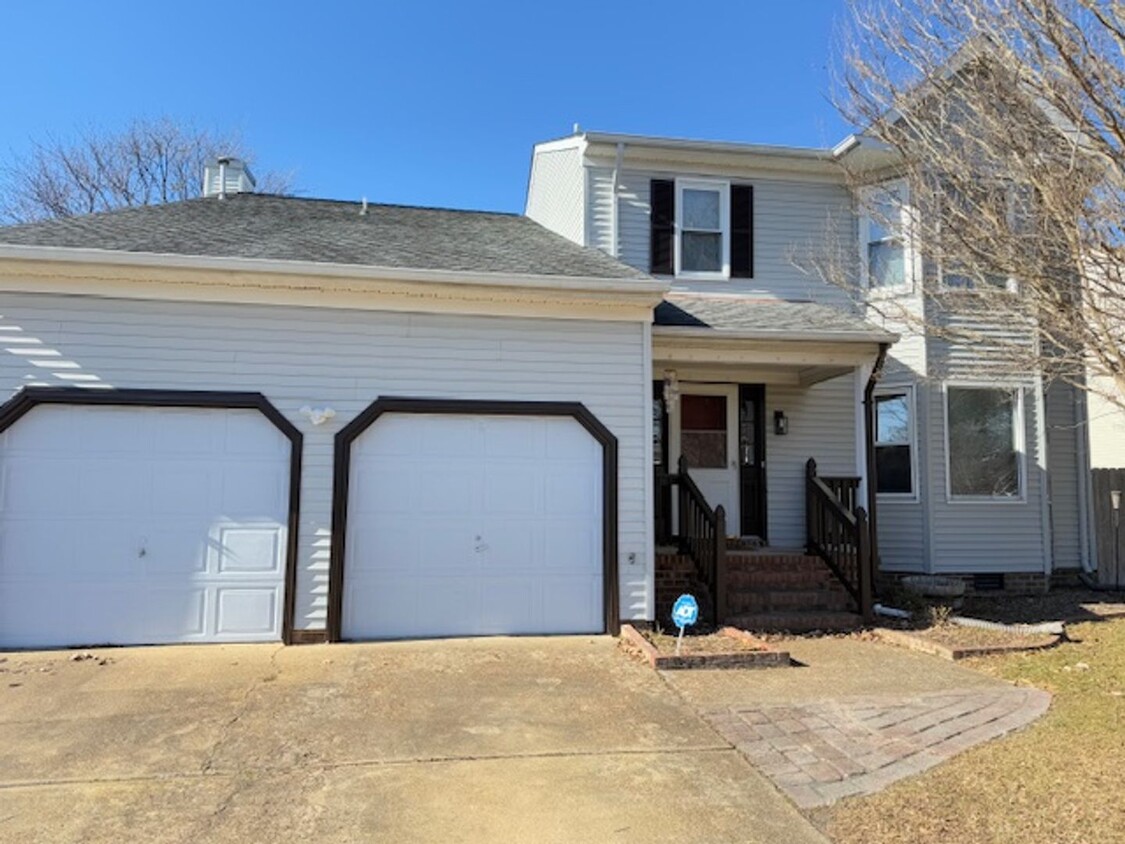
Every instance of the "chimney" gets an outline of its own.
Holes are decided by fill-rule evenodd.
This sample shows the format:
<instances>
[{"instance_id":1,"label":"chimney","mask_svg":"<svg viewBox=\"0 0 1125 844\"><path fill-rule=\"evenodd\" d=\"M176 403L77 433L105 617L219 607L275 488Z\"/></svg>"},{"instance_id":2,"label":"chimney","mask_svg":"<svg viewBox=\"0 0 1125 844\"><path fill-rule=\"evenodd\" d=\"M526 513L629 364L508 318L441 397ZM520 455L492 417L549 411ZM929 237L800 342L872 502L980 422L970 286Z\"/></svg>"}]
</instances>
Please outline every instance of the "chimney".
<instances>
[{"instance_id":1,"label":"chimney","mask_svg":"<svg viewBox=\"0 0 1125 844\"><path fill-rule=\"evenodd\" d=\"M202 196L207 197L215 196L222 199L231 194L254 191L255 181L249 169L243 160L233 157L223 156L208 162L205 166L204 171Z\"/></svg>"}]
</instances>

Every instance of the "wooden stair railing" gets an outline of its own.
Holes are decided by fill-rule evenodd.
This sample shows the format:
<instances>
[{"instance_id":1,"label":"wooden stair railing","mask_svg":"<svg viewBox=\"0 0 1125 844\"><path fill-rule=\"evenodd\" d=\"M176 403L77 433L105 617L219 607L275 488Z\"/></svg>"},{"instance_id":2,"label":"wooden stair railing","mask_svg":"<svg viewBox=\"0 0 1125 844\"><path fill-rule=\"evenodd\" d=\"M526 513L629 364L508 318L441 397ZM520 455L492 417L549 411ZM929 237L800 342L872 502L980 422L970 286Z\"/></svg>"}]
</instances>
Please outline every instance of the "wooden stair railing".
<instances>
[{"instance_id":1,"label":"wooden stair railing","mask_svg":"<svg viewBox=\"0 0 1125 844\"><path fill-rule=\"evenodd\" d=\"M658 473L656 493L657 503L656 525L658 542L667 542L674 539L680 551L692 560L698 578L709 590L714 603L716 624L724 621L727 615L726 580L726 513L721 505L712 509L688 472L685 459L681 456L676 474ZM673 517L666 504L665 490L674 488L677 505L676 530L672 528Z\"/></svg>"},{"instance_id":2,"label":"wooden stair railing","mask_svg":"<svg viewBox=\"0 0 1125 844\"><path fill-rule=\"evenodd\" d=\"M853 598L865 622L870 622L873 617L873 590L875 563L867 514L864 508L854 506L858 485L858 478L826 478L818 476L815 460L809 459L806 468L806 507L807 549L810 554L819 556Z\"/></svg>"}]
</instances>

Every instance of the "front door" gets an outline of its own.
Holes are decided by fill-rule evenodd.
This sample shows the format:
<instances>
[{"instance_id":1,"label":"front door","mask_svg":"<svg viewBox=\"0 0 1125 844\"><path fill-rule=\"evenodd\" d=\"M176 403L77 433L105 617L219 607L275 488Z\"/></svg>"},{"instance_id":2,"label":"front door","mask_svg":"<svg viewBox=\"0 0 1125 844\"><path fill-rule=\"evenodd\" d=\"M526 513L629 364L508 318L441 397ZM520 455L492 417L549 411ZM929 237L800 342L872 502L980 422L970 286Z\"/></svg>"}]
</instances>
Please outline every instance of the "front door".
<instances>
[{"instance_id":1,"label":"front door","mask_svg":"<svg viewBox=\"0 0 1125 844\"><path fill-rule=\"evenodd\" d=\"M727 534L740 535L738 436L738 389L736 385L698 385L682 384L676 413L672 414L672 464L676 465L681 455L685 458L688 470L711 507L723 506L726 512Z\"/></svg>"}]
</instances>

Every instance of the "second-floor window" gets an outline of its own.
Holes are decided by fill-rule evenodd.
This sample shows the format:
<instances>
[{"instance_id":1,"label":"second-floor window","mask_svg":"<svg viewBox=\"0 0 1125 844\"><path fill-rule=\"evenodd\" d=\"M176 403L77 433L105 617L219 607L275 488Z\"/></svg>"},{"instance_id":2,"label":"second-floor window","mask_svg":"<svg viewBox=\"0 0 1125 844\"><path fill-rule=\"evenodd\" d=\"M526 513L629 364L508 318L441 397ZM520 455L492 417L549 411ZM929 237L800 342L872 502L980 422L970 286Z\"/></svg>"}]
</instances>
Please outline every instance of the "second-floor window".
<instances>
[{"instance_id":1,"label":"second-floor window","mask_svg":"<svg viewBox=\"0 0 1125 844\"><path fill-rule=\"evenodd\" d=\"M751 186L710 179L653 180L650 184L651 210L651 252L650 271L655 275L671 275L688 279L753 278L753 190Z\"/></svg>"},{"instance_id":2,"label":"second-floor window","mask_svg":"<svg viewBox=\"0 0 1125 844\"><path fill-rule=\"evenodd\" d=\"M906 188L901 182L871 187L864 196L865 215L861 224L862 254L866 286L874 290L906 286L911 279L908 266Z\"/></svg>"}]
</instances>

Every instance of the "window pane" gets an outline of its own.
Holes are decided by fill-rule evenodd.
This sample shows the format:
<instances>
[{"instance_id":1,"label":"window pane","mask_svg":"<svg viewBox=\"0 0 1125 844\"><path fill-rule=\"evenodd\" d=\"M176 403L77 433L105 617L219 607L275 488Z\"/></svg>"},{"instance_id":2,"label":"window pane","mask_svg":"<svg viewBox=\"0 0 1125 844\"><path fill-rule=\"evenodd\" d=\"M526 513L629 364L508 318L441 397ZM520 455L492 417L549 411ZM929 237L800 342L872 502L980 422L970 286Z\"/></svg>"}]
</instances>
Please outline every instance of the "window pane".
<instances>
[{"instance_id":1,"label":"window pane","mask_svg":"<svg viewBox=\"0 0 1125 844\"><path fill-rule=\"evenodd\" d=\"M722 235L718 233L712 234L706 234L684 231L681 237L681 270L686 271L708 271L721 272L723 267L722 254Z\"/></svg>"},{"instance_id":2,"label":"window pane","mask_svg":"<svg viewBox=\"0 0 1125 844\"><path fill-rule=\"evenodd\" d=\"M681 436L681 451L689 468L726 468L727 436L726 432L692 432L684 431Z\"/></svg>"},{"instance_id":3,"label":"window pane","mask_svg":"<svg viewBox=\"0 0 1125 844\"><path fill-rule=\"evenodd\" d=\"M880 287L905 284L905 271L904 248L900 242L892 241L873 242L868 244L869 284L873 287Z\"/></svg>"},{"instance_id":4,"label":"window pane","mask_svg":"<svg viewBox=\"0 0 1125 844\"><path fill-rule=\"evenodd\" d=\"M699 229L717 231L721 229L720 208L720 192L713 190L684 189L682 193L683 207L682 228L687 229Z\"/></svg>"},{"instance_id":5,"label":"window pane","mask_svg":"<svg viewBox=\"0 0 1125 844\"><path fill-rule=\"evenodd\" d=\"M876 441L882 443L909 443L909 408L906 394L879 396L875 397L876 407Z\"/></svg>"},{"instance_id":6,"label":"window pane","mask_svg":"<svg viewBox=\"0 0 1125 844\"><path fill-rule=\"evenodd\" d=\"M719 394L714 396L691 394L682 394L681 399L681 428L685 431L727 431L727 397Z\"/></svg>"},{"instance_id":7,"label":"window pane","mask_svg":"<svg viewBox=\"0 0 1125 844\"><path fill-rule=\"evenodd\" d=\"M1014 496L1019 494L1019 469L1014 437L1015 395L1011 390L984 388L951 388L948 393L948 428L950 455L950 488L954 495L979 496Z\"/></svg>"},{"instance_id":8,"label":"window pane","mask_svg":"<svg viewBox=\"0 0 1125 844\"><path fill-rule=\"evenodd\" d=\"M896 445L894 446L877 446L875 453L876 458L877 492L882 493L912 493L911 462L909 445Z\"/></svg>"}]
</instances>

